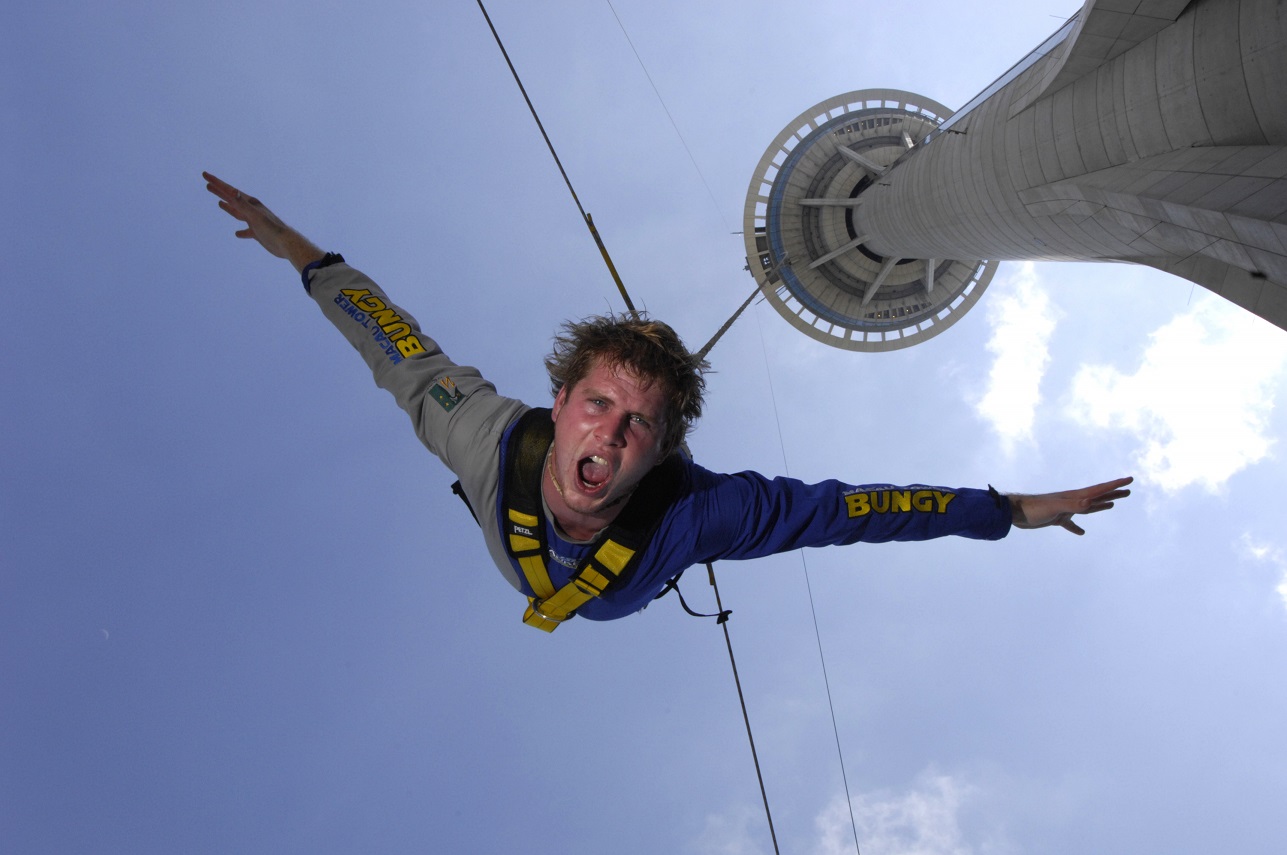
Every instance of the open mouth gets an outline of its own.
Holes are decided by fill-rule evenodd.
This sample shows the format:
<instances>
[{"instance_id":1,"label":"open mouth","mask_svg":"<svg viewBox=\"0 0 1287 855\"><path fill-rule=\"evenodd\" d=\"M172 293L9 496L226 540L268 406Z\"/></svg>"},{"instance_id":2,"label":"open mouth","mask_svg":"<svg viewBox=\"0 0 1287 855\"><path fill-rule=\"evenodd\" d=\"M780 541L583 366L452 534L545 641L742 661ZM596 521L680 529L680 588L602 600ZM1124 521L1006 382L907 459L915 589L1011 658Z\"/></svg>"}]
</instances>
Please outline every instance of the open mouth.
<instances>
[{"instance_id":1,"label":"open mouth","mask_svg":"<svg viewBox=\"0 0 1287 855\"><path fill-rule=\"evenodd\" d=\"M591 455L580 460L577 470L579 480L583 489L592 492L601 488L607 481L611 474L611 469L607 461L596 455Z\"/></svg>"}]
</instances>

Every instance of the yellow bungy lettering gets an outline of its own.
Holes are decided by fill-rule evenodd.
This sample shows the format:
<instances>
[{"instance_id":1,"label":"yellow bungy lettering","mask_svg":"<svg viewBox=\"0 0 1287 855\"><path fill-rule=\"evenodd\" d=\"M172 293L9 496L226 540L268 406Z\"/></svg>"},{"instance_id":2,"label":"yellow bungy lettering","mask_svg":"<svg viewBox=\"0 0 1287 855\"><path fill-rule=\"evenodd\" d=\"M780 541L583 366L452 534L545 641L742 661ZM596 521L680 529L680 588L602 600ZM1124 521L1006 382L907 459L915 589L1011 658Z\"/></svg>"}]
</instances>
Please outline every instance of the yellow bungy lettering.
<instances>
[{"instance_id":1,"label":"yellow bungy lettering","mask_svg":"<svg viewBox=\"0 0 1287 855\"><path fill-rule=\"evenodd\" d=\"M873 513L884 514L888 513L923 512L946 513L949 503L956 497L956 493L934 490L883 490L850 494L844 497L849 518L861 517Z\"/></svg>"},{"instance_id":2,"label":"yellow bungy lettering","mask_svg":"<svg viewBox=\"0 0 1287 855\"><path fill-rule=\"evenodd\" d=\"M396 342L397 349L403 357L409 357L420 354L425 352L425 348L416 335L409 335L404 338Z\"/></svg>"}]
</instances>

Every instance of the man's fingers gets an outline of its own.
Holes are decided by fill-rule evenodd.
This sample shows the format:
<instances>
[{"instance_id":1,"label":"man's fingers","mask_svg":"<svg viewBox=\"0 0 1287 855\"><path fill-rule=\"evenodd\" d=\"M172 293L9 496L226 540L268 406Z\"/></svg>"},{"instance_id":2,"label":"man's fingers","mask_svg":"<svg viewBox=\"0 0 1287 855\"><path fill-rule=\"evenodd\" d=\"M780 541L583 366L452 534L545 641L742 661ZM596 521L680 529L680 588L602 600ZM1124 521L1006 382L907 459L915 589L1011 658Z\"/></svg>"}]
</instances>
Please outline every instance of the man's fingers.
<instances>
[{"instance_id":1,"label":"man's fingers","mask_svg":"<svg viewBox=\"0 0 1287 855\"><path fill-rule=\"evenodd\" d=\"M1028 496L1015 494L1010 496L1013 509L1014 525L1020 528L1039 528L1047 526L1059 526L1076 535L1082 535L1086 532L1072 519L1075 515L1095 513L1113 508L1116 501L1130 495L1130 491L1124 488L1133 481L1133 477L1125 477L1080 489L1061 492Z\"/></svg>"},{"instance_id":2,"label":"man's fingers","mask_svg":"<svg viewBox=\"0 0 1287 855\"><path fill-rule=\"evenodd\" d=\"M1128 497L1131 491L1116 491L1106 495L1100 496L1096 496L1085 499L1080 503L1081 507L1078 513L1088 513L1113 507L1114 503L1118 500Z\"/></svg>"},{"instance_id":3,"label":"man's fingers","mask_svg":"<svg viewBox=\"0 0 1287 855\"><path fill-rule=\"evenodd\" d=\"M1112 503L1130 495L1130 490L1122 489L1133 481L1133 477L1126 477L1085 488L1074 493L1081 495L1079 513L1088 513L1112 507Z\"/></svg>"},{"instance_id":4,"label":"man's fingers","mask_svg":"<svg viewBox=\"0 0 1287 855\"><path fill-rule=\"evenodd\" d=\"M1118 492L1124 494L1129 492L1120 489L1133 482L1133 477L1128 476L1086 488L1082 492L1086 493L1093 496L1098 496L1114 492Z\"/></svg>"},{"instance_id":5,"label":"man's fingers","mask_svg":"<svg viewBox=\"0 0 1287 855\"><path fill-rule=\"evenodd\" d=\"M212 192L222 193L227 192L232 193L236 193L236 188L208 172L203 171L202 174Z\"/></svg>"},{"instance_id":6,"label":"man's fingers","mask_svg":"<svg viewBox=\"0 0 1287 855\"><path fill-rule=\"evenodd\" d=\"M207 181L207 189L221 199L220 206L230 213L236 216L234 209L246 206L261 206L259 200L244 194L236 188L207 172L202 172L203 176Z\"/></svg>"},{"instance_id":7,"label":"man's fingers","mask_svg":"<svg viewBox=\"0 0 1287 855\"><path fill-rule=\"evenodd\" d=\"M230 200L236 197L237 189L207 172L201 173L207 182L207 190L223 199Z\"/></svg>"}]
</instances>

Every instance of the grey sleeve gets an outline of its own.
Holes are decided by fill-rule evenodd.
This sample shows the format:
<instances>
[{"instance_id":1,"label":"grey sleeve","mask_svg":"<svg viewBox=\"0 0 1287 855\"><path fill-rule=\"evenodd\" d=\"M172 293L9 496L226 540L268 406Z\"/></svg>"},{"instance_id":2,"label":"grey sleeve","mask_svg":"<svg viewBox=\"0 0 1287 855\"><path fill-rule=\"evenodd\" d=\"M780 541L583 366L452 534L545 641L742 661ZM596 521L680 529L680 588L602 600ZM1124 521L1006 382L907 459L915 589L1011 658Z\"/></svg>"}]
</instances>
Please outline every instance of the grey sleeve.
<instances>
[{"instance_id":1,"label":"grey sleeve","mask_svg":"<svg viewBox=\"0 0 1287 855\"><path fill-rule=\"evenodd\" d=\"M418 437L458 478L480 522L491 557L510 583L518 588L518 577L503 549L495 516L500 473L499 448L505 428L528 408L526 404L497 394L494 386L473 367L456 365L422 329L412 316L394 304L370 278L342 262L310 272L310 294L328 318L368 363L378 386L390 392L400 408L408 414Z\"/></svg>"}]
</instances>

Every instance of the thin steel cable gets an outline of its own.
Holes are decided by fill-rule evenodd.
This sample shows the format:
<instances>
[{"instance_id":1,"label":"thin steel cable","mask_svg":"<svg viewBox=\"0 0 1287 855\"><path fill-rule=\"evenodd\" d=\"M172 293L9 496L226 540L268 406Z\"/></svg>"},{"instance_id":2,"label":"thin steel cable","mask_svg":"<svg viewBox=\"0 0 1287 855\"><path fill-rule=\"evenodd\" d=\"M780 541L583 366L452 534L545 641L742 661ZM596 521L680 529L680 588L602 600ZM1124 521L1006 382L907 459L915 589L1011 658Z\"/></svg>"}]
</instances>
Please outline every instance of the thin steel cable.
<instances>
[{"instance_id":1,"label":"thin steel cable","mask_svg":"<svg viewBox=\"0 0 1287 855\"><path fill-rule=\"evenodd\" d=\"M666 114L675 132L697 173L726 229L731 228L703 172L676 121L659 90L652 76L637 49L612 1L606 0L627 42L631 48L659 103ZM756 293L754 291L696 355L700 358L704 358L723 335L751 303Z\"/></svg>"},{"instance_id":2,"label":"thin steel cable","mask_svg":"<svg viewBox=\"0 0 1287 855\"><path fill-rule=\"evenodd\" d=\"M731 643L727 620L725 615L712 564L708 562L706 566L710 584L714 590L717 603L717 609L723 617L719 622L723 629L733 674L750 746L774 850L777 855L781 855L772 819L767 794L755 745L748 713Z\"/></svg>"},{"instance_id":3,"label":"thin steel cable","mask_svg":"<svg viewBox=\"0 0 1287 855\"><path fill-rule=\"evenodd\" d=\"M803 550L797 550L801 559L815 632L833 730L851 824L856 852L861 855L856 824L838 728L826 664L806 557ZM757 313L757 327L759 328L766 373L779 441L785 474L790 474L777 404L762 326L758 321Z\"/></svg>"},{"instance_id":4,"label":"thin steel cable","mask_svg":"<svg viewBox=\"0 0 1287 855\"><path fill-rule=\"evenodd\" d=\"M592 219L582 205L531 100L485 7L482 0L476 1L529 109L577 207L580 212L631 315L638 319L639 315L616 269Z\"/></svg>"},{"instance_id":5,"label":"thin steel cable","mask_svg":"<svg viewBox=\"0 0 1287 855\"><path fill-rule=\"evenodd\" d=\"M726 229L732 230L715 196L686 140L634 44L611 0L606 0L638 62L677 135L690 160L693 165Z\"/></svg>"}]
</instances>

